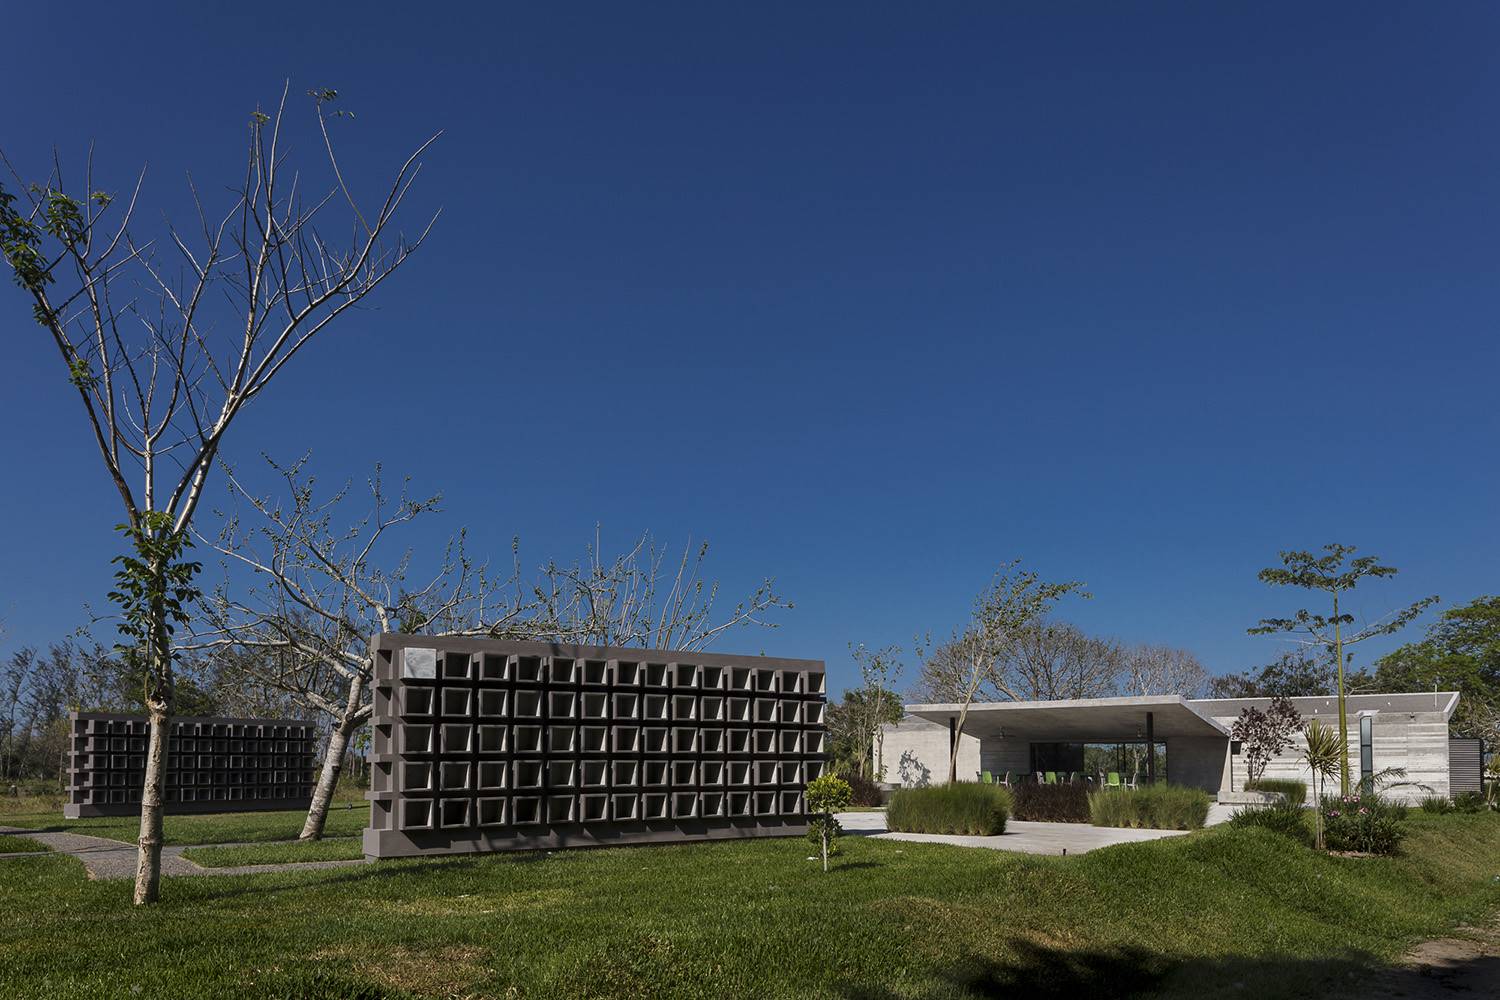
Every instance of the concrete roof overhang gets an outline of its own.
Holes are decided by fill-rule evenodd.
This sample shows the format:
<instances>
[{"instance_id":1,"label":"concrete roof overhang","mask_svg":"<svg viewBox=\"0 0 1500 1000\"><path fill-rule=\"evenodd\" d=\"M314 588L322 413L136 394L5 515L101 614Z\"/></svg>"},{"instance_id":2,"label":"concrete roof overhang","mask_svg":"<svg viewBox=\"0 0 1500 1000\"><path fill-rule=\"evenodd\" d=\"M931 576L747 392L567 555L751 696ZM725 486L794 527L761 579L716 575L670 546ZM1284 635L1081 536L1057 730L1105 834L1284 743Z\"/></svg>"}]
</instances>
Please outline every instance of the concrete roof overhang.
<instances>
[{"instance_id":1,"label":"concrete roof overhang","mask_svg":"<svg viewBox=\"0 0 1500 1000\"><path fill-rule=\"evenodd\" d=\"M1152 713L1153 737L1158 740L1174 737L1229 737L1228 729L1179 695L1022 702L991 702L971 704L965 721L964 734L982 738L1013 738L1034 741L1071 742L1114 742L1143 739L1147 712ZM945 725L959 714L960 704L915 704L904 707L908 715Z\"/></svg>"}]
</instances>

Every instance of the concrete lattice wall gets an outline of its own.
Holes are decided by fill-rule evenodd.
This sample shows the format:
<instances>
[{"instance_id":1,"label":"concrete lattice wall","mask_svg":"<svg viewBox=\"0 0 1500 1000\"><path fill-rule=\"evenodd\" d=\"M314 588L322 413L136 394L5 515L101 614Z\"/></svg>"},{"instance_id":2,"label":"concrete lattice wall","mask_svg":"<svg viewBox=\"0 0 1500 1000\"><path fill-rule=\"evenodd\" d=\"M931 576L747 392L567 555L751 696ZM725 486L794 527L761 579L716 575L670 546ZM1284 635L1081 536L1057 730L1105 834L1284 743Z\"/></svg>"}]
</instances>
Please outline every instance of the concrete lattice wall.
<instances>
[{"instance_id":1,"label":"concrete lattice wall","mask_svg":"<svg viewBox=\"0 0 1500 1000\"><path fill-rule=\"evenodd\" d=\"M384 635L377 643L371 825L363 838L366 855L381 857L805 833L803 789L825 769L825 677L821 661Z\"/></svg>"},{"instance_id":2,"label":"concrete lattice wall","mask_svg":"<svg viewBox=\"0 0 1500 1000\"><path fill-rule=\"evenodd\" d=\"M217 812L251 810L308 809L315 779L317 736L314 726L295 720L208 718L172 718L168 737L164 799L167 813ZM63 810L66 819L139 813L150 724L145 716L75 712L71 714L72 736L69 799Z\"/></svg>"}]
</instances>

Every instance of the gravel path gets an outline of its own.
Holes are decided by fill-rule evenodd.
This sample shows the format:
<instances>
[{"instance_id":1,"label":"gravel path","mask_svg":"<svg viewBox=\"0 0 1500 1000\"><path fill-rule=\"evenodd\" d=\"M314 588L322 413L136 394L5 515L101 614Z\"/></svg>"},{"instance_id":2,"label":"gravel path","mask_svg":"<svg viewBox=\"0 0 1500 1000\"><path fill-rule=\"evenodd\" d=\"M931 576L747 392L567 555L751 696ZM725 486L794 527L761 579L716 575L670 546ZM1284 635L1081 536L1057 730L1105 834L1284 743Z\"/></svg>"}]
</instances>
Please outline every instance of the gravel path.
<instances>
[{"instance_id":1,"label":"gravel path","mask_svg":"<svg viewBox=\"0 0 1500 1000\"><path fill-rule=\"evenodd\" d=\"M136 846L118 841L66 832L43 832L22 828L0 827L0 832L25 836L49 847L53 853L77 857L83 864L90 879L111 879L134 878L136 873ZM164 846L162 856L162 874L166 876L201 875L235 875L345 867L366 864L366 859L303 862L231 867L203 867L184 857L183 853L190 845ZM48 857L47 853L34 852L8 855L8 857Z\"/></svg>"}]
</instances>

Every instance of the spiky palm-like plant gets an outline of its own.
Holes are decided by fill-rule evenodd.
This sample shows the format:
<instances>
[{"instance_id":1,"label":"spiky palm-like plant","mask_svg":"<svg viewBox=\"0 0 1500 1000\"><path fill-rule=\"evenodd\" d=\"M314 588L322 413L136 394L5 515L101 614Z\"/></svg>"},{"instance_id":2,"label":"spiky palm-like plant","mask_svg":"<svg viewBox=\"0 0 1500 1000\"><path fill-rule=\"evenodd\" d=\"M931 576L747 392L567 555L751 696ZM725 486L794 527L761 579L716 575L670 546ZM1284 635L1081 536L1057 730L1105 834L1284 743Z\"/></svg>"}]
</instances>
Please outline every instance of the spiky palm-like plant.
<instances>
[{"instance_id":1,"label":"spiky palm-like plant","mask_svg":"<svg viewBox=\"0 0 1500 1000\"><path fill-rule=\"evenodd\" d=\"M1308 723L1304 731L1306 745L1302 755L1303 761L1312 772L1316 789L1315 796L1315 848L1320 851L1325 849L1323 818L1323 778L1339 769L1341 742L1335 730L1315 719Z\"/></svg>"}]
</instances>

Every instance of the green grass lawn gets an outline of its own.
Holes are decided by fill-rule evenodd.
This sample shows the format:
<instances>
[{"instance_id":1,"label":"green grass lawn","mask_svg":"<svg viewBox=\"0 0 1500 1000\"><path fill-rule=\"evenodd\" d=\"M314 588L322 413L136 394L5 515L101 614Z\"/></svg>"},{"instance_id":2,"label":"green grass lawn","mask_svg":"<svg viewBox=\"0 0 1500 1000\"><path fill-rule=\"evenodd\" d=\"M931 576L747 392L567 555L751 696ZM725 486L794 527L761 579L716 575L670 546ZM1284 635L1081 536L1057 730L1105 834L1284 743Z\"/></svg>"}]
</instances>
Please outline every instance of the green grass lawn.
<instances>
[{"instance_id":1,"label":"green grass lawn","mask_svg":"<svg viewBox=\"0 0 1500 1000\"><path fill-rule=\"evenodd\" d=\"M1444 934L1458 922L1487 919L1500 907L1500 816L1415 815L1403 858L1357 859L1319 856L1267 830L1222 828L1068 858L1044 858L947 846L848 838L833 871L824 876L801 840L767 840L390 862L344 869L169 879L158 907L134 912L126 882L87 882L77 861L63 857L0 861L0 981L26 984L28 997L564 997L905 997L1056 996L1278 997L1315 995L1331 982L1347 989L1367 963L1392 960L1419 938Z\"/></svg>"},{"instance_id":2,"label":"green grass lawn","mask_svg":"<svg viewBox=\"0 0 1500 1000\"><path fill-rule=\"evenodd\" d=\"M339 837L304 843L274 843L249 846L206 846L190 848L183 853L186 858L204 867L230 867L316 861L363 859L362 837Z\"/></svg>"},{"instance_id":3,"label":"green grass lawn","mask_svg":"<svg viewBox=\"0 0 1500 1000\"><path fill-rule=\"evenodd\" d=\"M165 842L170 845L185 845L258 842L295 839L301 832L307 814L300 811L178 815L168 814L164 820ZM134 843L139 835L139 816L107 817L67 820L54 810L0 814L0 825L50 831L65 831ZM325 833L329 837L357 836L368 825L369 805L362 799L345 798L330 807Z\"/></svg>"},{"instance_id":4,"label":"green grass lawn","mask_svg":"<svg viewBox=\"0 0 1500 1000\"><path fill-rule=\"evenodd\" d=\"M8 835L0 834L0 853L45 852L50 849L34 840L18 835Z\"/></svg>"}]
</instances>

